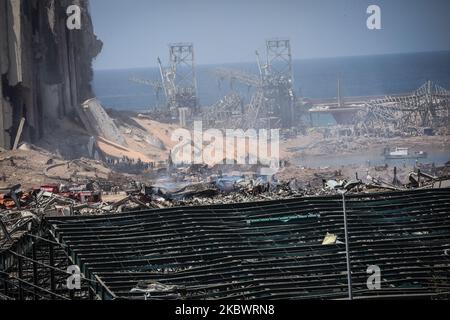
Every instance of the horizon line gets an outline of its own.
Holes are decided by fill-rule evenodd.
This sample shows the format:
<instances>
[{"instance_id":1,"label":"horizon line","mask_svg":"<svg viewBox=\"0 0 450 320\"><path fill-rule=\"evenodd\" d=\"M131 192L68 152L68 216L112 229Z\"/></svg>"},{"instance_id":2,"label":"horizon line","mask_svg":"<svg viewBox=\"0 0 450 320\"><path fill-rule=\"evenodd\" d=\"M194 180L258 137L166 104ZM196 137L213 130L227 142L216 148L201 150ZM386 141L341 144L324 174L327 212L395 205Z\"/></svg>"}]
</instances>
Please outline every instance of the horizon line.
<instances>
[{"instance_id":1,"label":"horizon line","mask_svg":"<svg viewBox=\"0 0 450 320\"><path fill-rule=\"evenodd\" d=\"M398 52L387 53L365 54L346 55L334 56L323 56L311 57L297 58L293 58L293 61L316 60L321 60L341 58L367 57L397 55L421 54L438 53L450 53L450 50L431 50L429 51L420 51ZM157 64L152 66L140 66L130 67L108 68L97 68L93 67L93 71L109 71L132 70L143 69L158 68ZM219 66L233 64L246 64L253 63L253 61L236 61L234 62L229 62L207 63L196 63L196 67L201 66Z\"/></svg>"}]
</instances>

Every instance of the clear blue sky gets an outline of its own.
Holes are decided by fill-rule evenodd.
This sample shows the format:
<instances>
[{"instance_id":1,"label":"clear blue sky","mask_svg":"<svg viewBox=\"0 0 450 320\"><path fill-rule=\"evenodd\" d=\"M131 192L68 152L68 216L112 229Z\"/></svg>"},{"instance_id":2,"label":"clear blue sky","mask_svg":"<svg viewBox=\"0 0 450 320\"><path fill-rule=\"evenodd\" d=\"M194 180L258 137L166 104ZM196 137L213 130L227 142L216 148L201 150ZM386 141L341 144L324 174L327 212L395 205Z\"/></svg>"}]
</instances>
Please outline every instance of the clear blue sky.
<instances>
[{"instance_id":1,"label":"clear blue sky","mask_svg":"<svg viewBox=\"0 0 450 320\"><path fill-rule=\"evenodd\" d=\"M254 50L263 48L265 39L275 37L287 37L291 40L294 59L410 52L450 50L450 0L89 0L96 34L104 41L104 49L93 65L97 69L114 69L155 66L157 55L166 63L168 58L168 43L177 42L194 42L197 64L206 64L255 61ZM366 9L371 4L380 5L382 12L382 30L369 31L366 26L367 16Z\"/></svg>"}]
</instances>

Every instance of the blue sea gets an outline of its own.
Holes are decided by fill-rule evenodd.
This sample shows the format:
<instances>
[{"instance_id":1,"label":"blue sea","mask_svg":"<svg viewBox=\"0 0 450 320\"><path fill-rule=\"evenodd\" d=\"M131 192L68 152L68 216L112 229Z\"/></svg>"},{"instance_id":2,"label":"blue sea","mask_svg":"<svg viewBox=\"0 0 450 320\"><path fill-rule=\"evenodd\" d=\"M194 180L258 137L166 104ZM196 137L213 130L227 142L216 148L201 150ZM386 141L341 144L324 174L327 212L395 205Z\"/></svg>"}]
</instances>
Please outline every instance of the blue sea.
<instances>
[{"instance_id":1,"label":"blue sea","mask_svg":"<svg viewBox=\"0 0 450 320\"><path fill-rule=\"evenodd\" d=\"M297 60L293 61L295 89L298 95L310 98L334 98L337 94L337 79L341 78L341 88L343 96L374 96L407 93L415 90L428 80L432 80L450 90L450 52L432 52L427 53L399 54ZM129 77L135 77L154 80L159 80L159 68L141 68L122 70L95 70L93 86L97 96L105 107L122 110L144 111L160 106L164 103L162 91L159 102L153 88L129 81ZM252 73L257 74L257 68L256 63L238 63L222 65L197 65L198 86L200 103L203 107L208 107L231 91L229 81L220 83L214 73L215 68L220 67L238 69ZM234 88L249 99L251 93L247 87L235 84Z\"/></svg>"}]
</instances>

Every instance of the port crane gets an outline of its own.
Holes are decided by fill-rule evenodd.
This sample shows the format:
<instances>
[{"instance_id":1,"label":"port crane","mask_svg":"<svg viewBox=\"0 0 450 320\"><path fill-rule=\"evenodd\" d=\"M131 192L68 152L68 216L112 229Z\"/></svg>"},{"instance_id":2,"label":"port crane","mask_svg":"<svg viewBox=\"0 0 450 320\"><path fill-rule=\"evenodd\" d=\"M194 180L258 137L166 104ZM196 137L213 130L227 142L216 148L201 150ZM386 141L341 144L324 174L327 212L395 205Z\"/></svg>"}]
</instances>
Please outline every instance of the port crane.
<instances>
[{"instance_id":1,"label":"port crane","mask_svg":"<svg viewBox=\"0 0 450 320\"><path fill-rule=\"evenodd\" d=\"M251 98L251 102L243 109L239 104L232 108L231 101L240 101L237 99L228 97L226 105L232 114L237 114L242 110L240 122L233 119L226 122L228 125L241 123L240 127L261 128L290 128L294 123L295 114L294 111L295 97L293 87L293 74L291 48L289 39L276 39L266 40L266 61L263 63L258 51L255 52L258 66L259 75L248 73L238 70L222 68L216 68L215 73L220 81L228 79L233 92L233 82L236 81L248 86L249 90L255 87L255 91ZM210 112L212 117L219 114L218 112ZM223 103L217 105L223 108Z\"/></svg>"},{"instance_id":2,"label":"port crane","mask_svg":"<svg viewBox=\"0 0 450 320\"><path fill-rule=\"evenodd\" d=\"M223 68L216 68L214 71L215 74L221 81L228 80L230 81L230 86L233 90L233 83L236 81L248 86L248 88L261 88L262 83L258 77L252 74L239 70Z\"/></svg>"},{"instance_id":3,"label":"port crane","mask_svg":"<svg viewBox=\"0 0 450 320\"><path fill-rule=\"evenodd\" d=\"M129 78L129 81L135 83L147 86L153 89L157 102L158 109L161 105L161 99L160 95L164 88L163 89L163 84L159 81L154 80L144 79L134 76L133 76Z\"/></svg>"}]
</instances>

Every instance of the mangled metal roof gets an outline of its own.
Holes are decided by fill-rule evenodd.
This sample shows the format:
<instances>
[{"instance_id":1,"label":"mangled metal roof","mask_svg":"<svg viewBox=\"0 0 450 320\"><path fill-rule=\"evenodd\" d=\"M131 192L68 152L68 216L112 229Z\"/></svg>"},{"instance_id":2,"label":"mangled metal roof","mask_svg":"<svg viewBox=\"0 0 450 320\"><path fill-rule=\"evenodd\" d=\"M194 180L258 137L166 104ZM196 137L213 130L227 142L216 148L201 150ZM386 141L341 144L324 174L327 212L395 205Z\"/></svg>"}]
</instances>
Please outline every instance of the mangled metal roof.
<instances>
[{"instance_id":1,"label":"mangled metal roof","mask_svg":"<svg viewBox=\"0 0 450 320\"><path fill-rule=\"evenodd\" d=\"M86 277L96 280L96 293L104 299L124 298L131 299L240 299L319 298L347 298L347 282L342 205L342 197L326 197L313 197L253 203L153 210L110 216L47 218L51 232L77 263ZM354 297L358 298L448 296L450 268L450 189L437 189L347 196L346 204L348 219L350 254ZM367 286L369 266L378 266L381 271L381 290L370 290Z\"/></svg>"}]
</instances>

